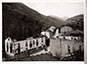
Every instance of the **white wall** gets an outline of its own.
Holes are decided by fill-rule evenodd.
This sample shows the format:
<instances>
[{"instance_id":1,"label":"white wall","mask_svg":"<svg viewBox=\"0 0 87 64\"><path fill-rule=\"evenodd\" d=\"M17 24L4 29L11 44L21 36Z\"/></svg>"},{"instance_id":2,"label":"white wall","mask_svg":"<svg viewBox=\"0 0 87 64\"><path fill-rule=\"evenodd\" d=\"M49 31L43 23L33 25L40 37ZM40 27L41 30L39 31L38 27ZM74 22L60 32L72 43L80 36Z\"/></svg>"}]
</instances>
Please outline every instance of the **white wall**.
<instances>
[{"instance_id":1,"label":"white wall","mask_svg":"<svg viewBox=\"0 0 87 64\"><path fill-rule=\"evenodd\" d=\"M83 52L84 48L84 43L80 41L68 40L61 39L61 42L60 39L49 39L51 40L50 47L51 52L53 56L57 56L55 55L60 56L65 56L68 52L68 44L70 47L70 51L73 52L79 50L79 45L81 45L81 49ZM74 49L74 50L73 51L73 49Z\"/></svg>"},{"instance_id":2,"label":"white wall","mask_svg":"<svg viewBox=\"0 0 87 64\"><path fill-rule=\"evenodd\" d=\"M14 57L14 54L18 53L18 49L17 51L18 47L18 43L20 43L20 52L22 52L26 51L26 47L28 50L31 49L39 47L43 45L45 45L45 37L41 37L37 38L33 39L34 38L30 39L29 39L21 41L12 42L12 40L10 41L9 42L6 38L5 43L5 48L6 52L8 55L12 55L13 54ZM13 50L13 53L11 53L10 52L10 43L14 44L13 45L13 49L12 47ZM7 43L8 41L9 50L7 53L7 44L6 46ZM37 39L38 41L38 46L36 46L36 41ZM32 44L32 47L30 48L30 40ZM33 40L35 43L35 44L33 44ZM26 41L27 43L27 48L26 45ZM42 42L42 40L43 40L43 41Z\"/></svg>"}]
</instances>

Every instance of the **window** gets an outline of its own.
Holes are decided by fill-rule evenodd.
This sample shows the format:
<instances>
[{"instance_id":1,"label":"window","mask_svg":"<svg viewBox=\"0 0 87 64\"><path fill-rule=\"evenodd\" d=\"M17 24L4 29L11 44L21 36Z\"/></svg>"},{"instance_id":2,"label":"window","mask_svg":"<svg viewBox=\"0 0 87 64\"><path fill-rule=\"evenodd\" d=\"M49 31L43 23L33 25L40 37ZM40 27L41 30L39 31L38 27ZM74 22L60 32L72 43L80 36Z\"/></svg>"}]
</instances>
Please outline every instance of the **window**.
<instances>
[{"instance_id":1,"label":"window","mask_svg":"<svg viewBox=\"0 0 87 64\"><path fill-rule=\"evenodd\" d=\"M18 43L18 54L20 54L20 43Z\"/></svg>"},{"instance_id":2,"label":"window","mask_svg":"<svg viewBox=\"0 0 87 64\"><path fill-rule=\"evenodd\" d=\"M32 46L32 42L30 40L30 49Z\"/></svg>"},{"instance_id":3,"label":"window","mask_svg":"<svg viewBox=\"0 0 87 64\"><path fill-rule=\"evenodd\" d=\"M28 46L28 42L26 42L26 48Z\"/></svg>"},{"instance_id":4,"label":"window","mask_svg":"<svg viewBox=\"0 0 87 64\"><path fill-rule=\"evenodd\" d=\"M8 41L7 43L7 53L8 51Z\"/></svg>"},{"instance_id":5,"label":"window","mask_svg":"<svg viewBox=\"0 0 87 64\"><path fill-rule=\"evenodd\" d=\"M28 42L26 42L26 51L28 48Z\"/></svg>"},{"instance_id":6,"label":"window","mask_svg":"<svg viewBox=\"0 0 87 64\"><path fill-rule=\"evenodd\" d=\"M36 40L36 46L38 46L38 40Z\"/></svg>"},{"instance_id":7,"label":"window","mask_svg":"<svg viewBox=\"0 0 87 64\"><path fill-rule=\"evenodd\" d=\"M35 41L33 39L33 45L35 45Z\"/></svg>"},{"instance_id":8,"label":"window","mask_svg":"<svg viewBox=\"0 0 87 64\"><path fill-rule=\"evenodd\" d=\"M12 43L10 43L10 53L12 53Z\"/></svg>"},{"instance_id":9,"label":"window","mask_svg":"<svg viewBox=\"0 0 87 64\"><path fill-rule=\"evenodd\" d=\"M8 37L8 42L10 40Z\"/></svg>"},{"instance_id":10,"label":"window","mask_svg":"<svg viewBox=\"0 0 87 64\"><path fill-rule=\"evenodd\" d=\"M79 50L81 53L81 45L79 45Z\"/></svg>"},{"instance_id":11,"label":"window","mask_svg":"<svg viewBox=\"0 0 87 64\"><path fill-rule=\"evenodd\" d=\"M70 55L71 52L69 44L68 47L68 52Z\"/></svg>"}]
</instances>

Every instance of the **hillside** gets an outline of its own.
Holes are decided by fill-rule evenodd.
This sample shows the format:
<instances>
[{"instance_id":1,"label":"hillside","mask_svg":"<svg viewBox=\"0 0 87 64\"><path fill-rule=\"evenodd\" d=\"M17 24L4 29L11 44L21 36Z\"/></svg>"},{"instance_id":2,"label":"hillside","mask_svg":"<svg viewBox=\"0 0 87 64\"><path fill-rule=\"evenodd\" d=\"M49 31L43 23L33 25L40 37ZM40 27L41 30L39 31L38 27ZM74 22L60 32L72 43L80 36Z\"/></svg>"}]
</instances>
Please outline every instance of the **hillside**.
<instances>
[{"instance_id":1,"label":"hillside","mask_svg":"<svg viewBox=\"0 0 87 64\"><path fill-rule=\"evenodd\" d=\"M4 34L3 35L4 39L8 37L10 37L14 39L14 38L18 40L24 39L28 37L32 37L31 36L35 37L39 35L42 29L46 29L53 25L53 26L58 27L64 24L67 24L65 22L59 19L56 19L52 17L43 15L36 11L32 9L21 3L3 3L2 7L3 9L3 32Z\"/></svg>"},{"instance_id":2,"label":"hillside","mask_svg":"<svg viewBox=\"0 0 87 64\"><path fill-rule=\"evenodd\" d=\"M83 14L78 15L74 16L65 20L67 21L65 22L69 22L70 23L74 21L80 21L78 20L83 19Z\"/></svg>"},{"instance_id":3,"label":"hillside","mask_svg":"<svg viewBox=\"0 0 87 64\"><path fill-rule=\"evenodd\" d=\"M80 31L84 31L84 15L82 14L78 15L77 15L73 17L67 19L66 22L68 22L67 26L68 25L72 27L72 28L76 30L77 29L82 30Z\"/></svg>"}]
</instances>

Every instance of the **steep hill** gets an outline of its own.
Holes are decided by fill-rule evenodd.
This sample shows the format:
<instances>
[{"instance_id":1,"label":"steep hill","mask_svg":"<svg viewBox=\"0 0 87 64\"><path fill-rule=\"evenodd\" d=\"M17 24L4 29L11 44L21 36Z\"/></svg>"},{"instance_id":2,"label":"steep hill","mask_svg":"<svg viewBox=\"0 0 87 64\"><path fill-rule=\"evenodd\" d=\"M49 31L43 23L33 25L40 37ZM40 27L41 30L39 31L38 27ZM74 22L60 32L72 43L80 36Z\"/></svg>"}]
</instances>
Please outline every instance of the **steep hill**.
<instances>
[{"instance_id":1,"label":"steep hill","mask_svg":"<svg viewBox=\"0 0 87 64\"><path fill-rule=\"evenodd\" d=\"M66 19L66 22L70 23L76 21L78 22L80 19L83 19L83 14L79 14L81 15L77 15L70 18Z\"/></svg>"},{"instance_id":2,"label":"steep hill","mask_svg":"<svg viewBox=\"0 0 87 64\"><path fill-rule=\"evenodd\" d=\"M31 36L35 37L39 35L42 29L46 29L53 25L53 26L58 27L64 24L67 24L65 22L59 19L60 20L47 16L43 15L36 11L32 9L21 3L3 3L2 7L3 9L2 8L3 12L3 30L4 36L3 34L4 38L5 38L9 36L9 37L14 38L18 40L24 39L28 37L32 37Z\"/></svg>"},{"instance_id":3,"label":"steep hill","mask_svg":"<svg viewBox=\"0 0 87 64\"><path fill-rule=\"evenodd\" d=\"M66 22L68 22L68 25L72 27L72 28L76 30L77 29L82 30L80 31L84 31L84 15L82 14L78 15L67 19Z\"/></svg>"}]
</instances>

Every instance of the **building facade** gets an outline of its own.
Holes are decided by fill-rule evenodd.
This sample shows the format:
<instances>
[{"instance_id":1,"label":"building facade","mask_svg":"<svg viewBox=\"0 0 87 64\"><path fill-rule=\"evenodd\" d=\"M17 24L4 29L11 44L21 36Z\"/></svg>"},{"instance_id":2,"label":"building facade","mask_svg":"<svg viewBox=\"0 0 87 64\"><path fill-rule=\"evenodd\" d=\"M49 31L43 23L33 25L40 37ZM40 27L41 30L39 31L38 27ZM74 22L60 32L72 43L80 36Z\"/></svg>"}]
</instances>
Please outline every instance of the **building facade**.
<instances>
[{"instance_id":1,"label":"building facade","mask_svg":"<svg viewBox=\"0 0 87 64\"><path fill-rule=\"evenodd\" d=\"M33 38L25 40L19 41L15 41L14 43L10 37L8 37L5 41L5 50L6 54L8 54L10 56L15 56L13 55L18 54L27 50L28 50L40 47L40 46L44 46L45 44L45 37Z\"/></svg>"}]
</instances>

